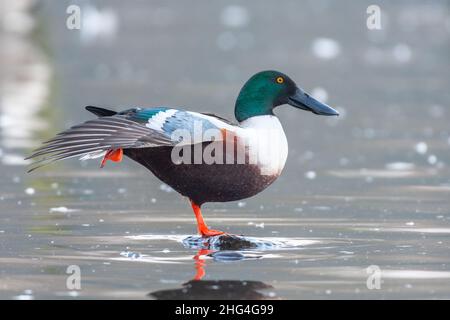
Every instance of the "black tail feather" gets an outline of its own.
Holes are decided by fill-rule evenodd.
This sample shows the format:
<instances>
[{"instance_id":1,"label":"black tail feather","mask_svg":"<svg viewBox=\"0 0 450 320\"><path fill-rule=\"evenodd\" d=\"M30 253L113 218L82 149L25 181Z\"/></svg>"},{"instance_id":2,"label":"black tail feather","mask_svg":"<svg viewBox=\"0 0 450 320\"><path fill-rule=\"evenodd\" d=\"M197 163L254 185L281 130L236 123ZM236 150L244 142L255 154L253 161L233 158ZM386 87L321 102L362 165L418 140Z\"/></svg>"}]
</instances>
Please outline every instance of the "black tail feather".
<instances>
[{"instance_id":1,"label":"black tail feather","mask_svg":"<svg viewBox=\"0 0 450 320\"><path fill-rule=\"evenodd\" d=\"M102 108L93 106L86 106L85 109L91 112L100 117L108 116L112 116L117 114L117 112L115 111Z\"/></svg>"}]
</instances>

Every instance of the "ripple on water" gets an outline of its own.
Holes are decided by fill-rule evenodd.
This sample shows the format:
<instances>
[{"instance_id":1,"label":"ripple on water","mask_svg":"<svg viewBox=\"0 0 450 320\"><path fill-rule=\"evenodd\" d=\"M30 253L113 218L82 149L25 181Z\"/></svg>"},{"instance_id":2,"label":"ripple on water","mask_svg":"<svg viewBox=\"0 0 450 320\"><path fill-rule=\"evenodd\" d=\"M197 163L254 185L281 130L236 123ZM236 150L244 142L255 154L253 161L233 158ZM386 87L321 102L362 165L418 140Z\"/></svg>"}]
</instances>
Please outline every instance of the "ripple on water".
<instances>
[{"instance_id":1,"label":"ripple on water","mask_svg":"<svg viewBox=\"0 0 450 320\"><path fill-rule=\"evenodd\" d=\"M142 241L170 241L180 243L184 248L198 250L197 256L208 259L221 262L229 262L243 260L254 260L262 258L278 258L283 256L279 253L271 253L267 251L299 250L311 245L328 243L335 240L273 237L264 237L260 238L225 234L207 238L195 235L140 235L126 236L127 239ZM192 255L175 255L171 254L162 256L157 256L129 251L123 251L120 258L115 257L113 260L130 260L142 262L159 263L178 263L192 259ZM156 252L164 252L165 250Z\"/></svg>"},{"instance_id":2,"label":"ripple on water","mask_svg":"<svg viewBox=\"0 0 450 320\"><path fill-rule=\"evenodd\" d=\"M314 239L279 237L262 237L260 238L234 235L220 235L207 238L195 235L135 235L131 236L126 236L127 239L137 240L160 241L174 241L183 244L186 248L197 249L224 250L244 250L248 249L267 250L294 249L323 242L322 240Z\"/></svg>"},{"instance_id":3,"label":"ripple on water","mask_svg":"<svg viewBox=\"0 0 450 320\"><path fill-rule=\"evenodd\" d=\"M207 238L199 236L189 236L181 241L186 248L197 249L222 250L268 250L291 249L299 248L303 246L319 243L318 240L290 238L267 237L260 238L232 235L221 235Z\"/></svg>"}]
</instances>

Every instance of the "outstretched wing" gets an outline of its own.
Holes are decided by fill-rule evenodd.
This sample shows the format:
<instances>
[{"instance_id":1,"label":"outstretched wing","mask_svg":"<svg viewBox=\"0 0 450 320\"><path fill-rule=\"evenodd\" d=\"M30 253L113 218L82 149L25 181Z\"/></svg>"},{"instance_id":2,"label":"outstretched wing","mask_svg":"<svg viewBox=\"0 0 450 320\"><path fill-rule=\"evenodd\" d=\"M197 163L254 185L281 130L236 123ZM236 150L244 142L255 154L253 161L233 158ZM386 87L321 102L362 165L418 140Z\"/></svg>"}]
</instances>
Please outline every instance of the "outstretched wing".
<instances>
[{"instance_id":1,"label":"outstretched wing","mask_svg":"<svg viewBox=\"0 0 450 320\"><path fill-rule=\"evenodd\" d=\"M142 109L138 108L129 109L118 113L110 110L90 106L86 109L101 117L72 127L60 133L54 138L47 141L30 156L25 159L37 158L38 160L33 163L30 172L38 168L56 161L77 157L81 157L81 160L98 158L104 156L110 151L119 149L142 148L149 148L159 146L173 146L180 142L179 138L174 133L180 129L196 139L188 140L188 144L203 142L203 139L210 139L195 131L199 129L203 131L211 129L224 130L236 132L240 128L221 118L211 115L162 107ZM196 140L198 136L200 140Z\"/></svg>"},{"instance_id":2,"label":"outstretched wing","mask_svg":"<svg viewBox=\"0 0 450 320\"><path fill-rule=\"evenodd\" d=\"M107 116L85 122L60 133L54 138L45 142L43 146L35 150L33 154L26 159L39 158L28 172L32 171L44 165L57 161L75 157L92 155L92 158L99 157L109 150L119 149L152 147L172 144L172 142L166 134L150 128L141 123L128 119L126 115L117 114L119 115Z\"/></svg>"}]
</instances>

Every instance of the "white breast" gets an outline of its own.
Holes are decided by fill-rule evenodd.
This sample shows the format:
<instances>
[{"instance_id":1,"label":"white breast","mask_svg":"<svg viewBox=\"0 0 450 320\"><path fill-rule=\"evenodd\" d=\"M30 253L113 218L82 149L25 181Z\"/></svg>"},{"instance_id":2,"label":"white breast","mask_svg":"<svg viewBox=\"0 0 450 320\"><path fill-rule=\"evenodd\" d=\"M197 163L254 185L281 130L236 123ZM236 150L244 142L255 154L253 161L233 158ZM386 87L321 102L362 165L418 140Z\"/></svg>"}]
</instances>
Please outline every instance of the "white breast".
<instances>
[{"instance_id":1,"label":"white breast","mask_svg":"<svg viewBox=\"0 0 450 320\"><path fill-rule=\"evenodd\" d=\"M240 127L245 130L239 133L246 135L249 155L261 169L261 174L266 175L279 175L284 167L288 153L288 143L282 126L277 117L272 115L265 115L261 116L255 116L241 122Z\"/></svg>"}]
</instances>

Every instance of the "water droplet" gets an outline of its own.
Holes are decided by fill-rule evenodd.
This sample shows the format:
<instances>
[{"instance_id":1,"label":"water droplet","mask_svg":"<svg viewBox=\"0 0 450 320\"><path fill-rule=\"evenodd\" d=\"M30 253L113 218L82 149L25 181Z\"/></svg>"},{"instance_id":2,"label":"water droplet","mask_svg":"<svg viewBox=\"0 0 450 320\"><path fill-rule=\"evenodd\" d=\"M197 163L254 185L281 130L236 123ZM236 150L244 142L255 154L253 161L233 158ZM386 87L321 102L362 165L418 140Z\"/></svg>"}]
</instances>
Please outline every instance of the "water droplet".
<instances>
[{"instance_id":1,"label":"water droplet","mask_svg":"<svg viewBox=\"0 0 450 320\"><path fill-rule=\"evenodd\" d=\"M169 185L165 184L161 184L159 188L160 190L165 192L170 193L174 191L173 188L172 189Z\"/></svg>"},{"instance_id":2,"label":"water droplet","mask_svg":"<svg viewBox=\"0 0 450 320\"><path fill-rule=\"evenodd\" d=\"M241 208L245 207L246 206L246 202L241 201L237 203L238 207Z\"/></svg>"},{"instance_id":3,"label":"water droplet","mask_svg":"<svg viewBox=\"0 0 450 320\"><path fill-rule=\"evenodd\" d=\"M317 176L316 172L314 171L309 171L305 173L305 177L310 180L314 180Z\"/></svg>"},{"instance_id":4,"label":"water droplet","mask_svg":"<svg viewBox=\"0 0 450 320\"><path fill-rule=\"evenodd\" d=\"M249 22L250 19L248 11L246 8L238 5L230 5L226 7L222 10L221 17L221 21L224 26L229 27L237 28L246 26Z\"/></svg>"},{"instance_id":5,"label":"water droplet","mask_svg":"<svg viewBox=\"0 0 450 320\"><path fill-rule=\"evenodd\" d=\"M424 142L420 142L415 145L415 151L420 154L424 154L427 153L428 149L428 147L426 143Z\"/></svg>"},{"instance_id":6,"label":"water droplet","mask_svg":"<svg viewBox=\"0 0 450 320\"><path fill-rule=\"evenodd\" d=\"M63 207L58 207L50 208L49 211L51 213L66 213L80 211L77 209L70 209L66 207L62 206Z\"/></svg>"},{"instance_id":7,"label":"water droplet","mask_svg":"<svg viewBox=\"0 0 450 320\"><path fill-rule=\"evenodd\" d=\"M315 87L317 88L312 89L311 94L314 98L324 103L326 103L328 99L328 94L326 90L324 88L320 87Z\"/></svg>"},{"instance_id":8,"label":"water droplet","mask_svg":"<svg viewBox=\"0 0 450 320\"><path fill-rule=\"evenodd\" d=\"M430 165L435 165L437 162L437 157L434 155L430 155L427 160Z\"/></svg>"},{"instance_id":9,"label":"water droplet","mask_svg":"<svg viewBox=\"0 0 450 320\"><path fill-rule=\"evenodd\" d=\"M333 59L339 55L341 50L338 42L332 39L328 38L318 38L316 39L315 39L312 45L312 50L315 56L322 59L328 60Z\"/></svg>"},{"instance_id":10,"label":"water droplet","mask_svg":"<svg viewBox=\"0 0 450 320\"><path fill-rule=\"evenodd\" d=\"M262 228L263 230L264 226L264 222L257 224L255 224L255 227L260 228Z\"/></svg>"},{"instance_id":11,"label":"water droplet","mask_svg":"<svg viewBox=\"0 0 450 320\"><path fill-rule=\"evenodd\" d=\"M408 45L404 44L397 44L393 49L393 53L394 57L398 62L402 63L406 63L410 61L412 56L412 52L410 47Z\"/></svg>"},{"instance_id":12,"label":"water droplet","mask_svg":"<svg viewBox=\"0 0 450 320\"><path fill-rule=\"evenodd\" d=\"M386 169L391 170L399 171L406 170L410 170L414 169L415 165L413 163L401 162L393 162L385 165Z\"/></svg>"}]
</instances>

